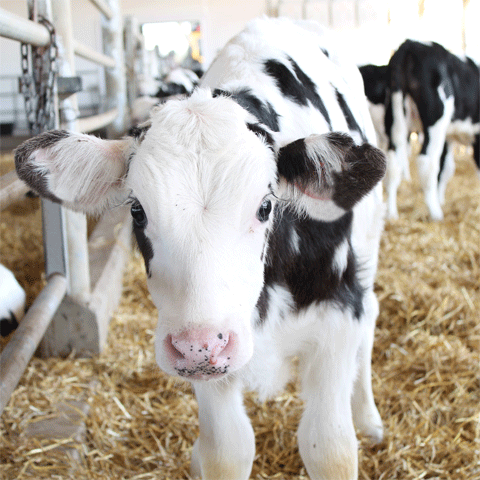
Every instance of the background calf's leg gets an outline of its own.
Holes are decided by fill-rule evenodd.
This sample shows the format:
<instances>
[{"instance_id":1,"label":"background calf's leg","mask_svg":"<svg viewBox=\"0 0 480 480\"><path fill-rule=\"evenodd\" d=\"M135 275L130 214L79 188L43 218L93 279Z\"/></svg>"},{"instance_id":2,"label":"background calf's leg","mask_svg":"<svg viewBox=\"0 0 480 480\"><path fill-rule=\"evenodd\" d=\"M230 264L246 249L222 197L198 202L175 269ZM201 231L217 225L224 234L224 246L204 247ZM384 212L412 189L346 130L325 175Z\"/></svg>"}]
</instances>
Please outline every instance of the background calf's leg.
<instances>
[{"instance_id":1,"label":"background calf's leg","mask_svg":"<svg viewBox=\"0 0 480 480\"><path fill-rule=\"evenodd\" d=\"M389 219L394 219L398 218L398 214L396 202L397 191L401 181L402 177L409 179L408 147L407 140L409 132L404 107L404 97L402 91L397 91L392 94L391 103L387 108L386 115L386 125L387 119L391 119L391 125L388 132L390 139L390 143L387 155L387 169L385 177L385 182L387 194L387 214Z\"/></svg>"},{"instance_id":2,"label":"background calf's leg","mask_svg":"<svg viewBox=\"0 0 480 480\"><path fill-rule=\"evenodd\" d=\"M425 119L423 120L425 138L421 152L417 158L417 164L420 182L424 193L425 199L430 215L433 220L443 220L443 213L439 197L439 183L440 161L446 138L447 129L452 117L454 109L454 101L453 96L442 100L443 108L442 116L432 125L427 125Z\"/></svg>"},{"instance_id":3,"label":"background calf's leg","mask_svg":"<svg viewBox=\"0 0 480 480\"><path fill-rule=\"evenodd\" d=\"M448 182L453 175L455 171L455 164L453 154L453 146L451 142L446 142L441 156L440 163L440 170L438 178L438 192L439 202L442 207L445 202L445 193Z\"/></svg>"}]
</instances>

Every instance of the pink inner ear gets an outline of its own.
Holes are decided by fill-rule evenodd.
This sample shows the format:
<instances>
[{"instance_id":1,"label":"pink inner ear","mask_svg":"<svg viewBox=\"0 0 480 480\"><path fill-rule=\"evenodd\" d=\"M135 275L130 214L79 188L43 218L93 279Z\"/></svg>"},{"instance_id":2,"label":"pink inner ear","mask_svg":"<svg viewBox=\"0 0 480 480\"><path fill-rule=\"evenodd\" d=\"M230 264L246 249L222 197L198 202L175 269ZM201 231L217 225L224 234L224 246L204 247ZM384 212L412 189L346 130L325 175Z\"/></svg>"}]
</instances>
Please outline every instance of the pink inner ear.
<instances>
[{"instance_id":1,"label":"pink inner ear","mask_svg":"<svg viewBox=\"0 0 480 480\"><path fill-rule=\"evenodd\" d=\"M326 201L330 200L330 197L326 196L320 196L309 187L303 188L302 186L295 182L293 182L296 188L301 191L301 192L307 196L316 200Z\"/></svg>"}]
</instances>

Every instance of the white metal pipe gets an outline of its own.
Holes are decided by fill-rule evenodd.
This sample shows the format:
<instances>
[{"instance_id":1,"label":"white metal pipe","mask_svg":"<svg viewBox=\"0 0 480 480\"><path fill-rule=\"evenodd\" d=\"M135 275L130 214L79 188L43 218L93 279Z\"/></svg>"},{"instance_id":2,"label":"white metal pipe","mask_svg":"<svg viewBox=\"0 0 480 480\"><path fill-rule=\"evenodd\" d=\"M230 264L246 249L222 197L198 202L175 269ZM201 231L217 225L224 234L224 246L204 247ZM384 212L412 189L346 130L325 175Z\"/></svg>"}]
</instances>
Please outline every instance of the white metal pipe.
<instances>
[{"instance_id":1,"label":"white metal pipe","mask_svg":"<svg viewBox=\"0 0 480 480\"><path fill-rule=\"evenodd\" d=\"M136 80L136 63L139 30L139 26L137 18L132 16L127 16L124 20L125 60L127 83L127 102L130 112L137 95L138 88Z\"/></svg>"},{"instance_id":2,"label":"white metal pipe","mask_svg":"<svg viewBox=\"0 0 480 480\"><path fill-rule=\"evenodd\" d=\"M0 36L8 38L22 42L31 44L35 46L47 46L50 42L50 35L46 27L29 20L25 19L2 8L0 8Z\"/></svg>"},{"instance_id":3,"label":"white metal pipe","mask_svg":"<svg viewBox=\"0 0 480 480\"><path fill-rule=\"evenodd\" d=\"M53 274L45 286L27 312L25 316L0 356L0 413L3 411L45 332L52 318L66 293L67 285L66 278L58 274Z\"/></svg>"},{"instance_id":4,"label":"white metal pipe","mask_svg":"<svg viewBox=\"0 0 480 480\"><path fill-rule=\"evenodd\" d=\"M118 109L113 109L104 113L88 117L78 119L78 126L79 132L86 133L94 131L104 127L110 124L114 121L118 114Z\"/></svg>"},{"instance_id":5,"label":"white metal pipe","mask_svg":"<svg viewBox=\"0 0 480 480\"><path fill-rule=\"evenodd\" d=\"M27 193L29 189L26 184L19 179L14 171L12 171L0 177L0 211L6 208L11 204L19 200Z\"/></svg>"},{"instance_id":6,"label":"white metal pipe","mask_svg":"<svg viewBox=\"0 0 480 480\"><path fill-rule=\"evenodd\" d=\"M116 65L115 59L111 57L98 52L91 48L75 40L73 40L74 51L76 55L93 62L104 66L110 68L114 68Z\"/></svg>"},{"instance_id":7,"label":"white metal pipe","mask_svg":"<svg viewBox=\"0 0 480 480\"><path fill-rule=\"evenodd\" d=\"M113 11L107 3L103 0L90 0L91 3L95 5L100 12L108 19L110 20L114 16L114 12Z\"/></svg>"},{"instance_id":8,"label":"white metal pipe","mask_svg":"<svg viewBox=\"0 0 480 480\"><path fill-rule=\"evenodd\" d=\"M81 304L87 304L90 294L90 278L88 258L87 235L87 220L84 214L66 209L64 213L66 234L68 250L68 293L73 299ZM53 23L56 29L57 35L63 47L61 51L60 70L62 76L75 76L75 66L73 34L73 23L70 0L52 0ZM69 112L73 114L62 127L75 132L79 131L77 116L78 110L77 96L73 95L61 102L60 109L64 114Z\"/></svg>"},{"instance_id":9,"label":"white metal pipe","mask_svg":"<svg viewBox=\"0 0 480 480\"><path fill-rule=\"evenodd\" d=\"M114 69L105 70L105 79L108 104L108 108L118 108L118 114L114 121L107 131L110 138L112 138L124 135L126 128L127 106L127 93L124 54L123 29L123 20L119 0L108 0L108 3L114 14L111 20L102 19L103 48L105 54L113 57L116 61L116 65Z\"/></svg>"}]
</instances>

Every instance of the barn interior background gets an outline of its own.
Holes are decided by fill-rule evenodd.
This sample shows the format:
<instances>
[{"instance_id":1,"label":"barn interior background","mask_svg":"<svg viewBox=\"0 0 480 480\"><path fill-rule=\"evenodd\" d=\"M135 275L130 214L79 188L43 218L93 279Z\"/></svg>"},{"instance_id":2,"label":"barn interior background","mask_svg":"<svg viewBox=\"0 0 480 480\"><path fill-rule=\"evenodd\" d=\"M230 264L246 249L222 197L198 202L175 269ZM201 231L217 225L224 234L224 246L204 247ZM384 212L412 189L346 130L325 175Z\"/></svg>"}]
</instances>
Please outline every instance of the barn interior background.
<instances>
[{"instance_id":1,"label":"barn interior background","mask_svg":"<svg viewBox=\"0 0 480 480\"><path fill-rule=\"evenodd\" d=\"M361 444L360 479L480 479L480 187L470 148L461 146L456 149L457 171L446 192L445 221L430 223L414 168L412 183L402 183L398 199L400 219L386 224L376 285L380 304L373 358L373 390L387 432L384 442L374 448ZM154 364L153 341L156 314L145 285L144 268L137 253L119 243L128 259L123 280L123 295L111 321L100 354L85 356L73 348L66 357L32 358L2 415L0 447L2 479L34 478L188 478L189 451L198 432L195 401L188 385L163 375ZM82 82L82 90L76 94L80 116L103 115L115 107L123 118L116 130L102 126L94 131L101 135L118 135L130 126L130 110L136 97L158 87L157 76L166 75L174 65L206 68L222 45L253 17L263 14L315 19L332 29L340 47L348 52L357 64L384 64L405 38L437 41L458 55L466 53L480 63L480 0L433 0L364 0L256 1L228 2L213 0L172 2L160 1L122 0L118 2L124 25L138 30L139 44L152 50L124 44L125 110L108 102L109 71L77 54L74 67ZM257 455L251 478L307 479L296 445L295 434L302 406L293 382L284 394L261 405L253 394L247 394L246 404L257 435ZM12 270L27 293L27 305L31 305L45 284L40 203L37 198L23 198L0 212L0 262ZM0 38L0 98L1 148L0 175L5 175L13 169L11 149L29 135L23 97L19 94L18 80L22 73L19 42ZM104 18L98 15L97 3L111 5L111 1L71 1L73 38L88 48L104 52ZM0 0L0 9L28 19L27 1ZM149 24L163 24L164 36L151 36ZM12 340L12 334L2 339L2 349ZM88 219L88 232L95 230L95 221ZM128 48L136 53L130 58Z\"/></svg>"}]
</instances>

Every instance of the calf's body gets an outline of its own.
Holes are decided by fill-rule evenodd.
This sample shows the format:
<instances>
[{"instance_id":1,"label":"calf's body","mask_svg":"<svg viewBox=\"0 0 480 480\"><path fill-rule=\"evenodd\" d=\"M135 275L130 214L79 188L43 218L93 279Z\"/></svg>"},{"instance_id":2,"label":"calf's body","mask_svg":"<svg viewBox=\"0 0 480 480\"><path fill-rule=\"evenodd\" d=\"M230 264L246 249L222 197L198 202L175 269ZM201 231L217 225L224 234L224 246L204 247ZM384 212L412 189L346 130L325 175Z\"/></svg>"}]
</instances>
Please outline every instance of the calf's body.
<instances>
[{"instance_id":1,"label":"calf's body","mask_svg":"<svg viewBox=\"0 0 480 480\"><path fill-rule=\"evenodd\" d=\"M126 199L131 203L134 233L145 260L150 292L159 312L155 344L157 362L165 372L192 380L199 406L200 434L192 453L192 473L206 479L249 479L254 455L254 434L242 403L243 388L254 388L266 397L281 389L290 376L291 359L298 357L305 408L298 434L300 452L311 479L357 479L357 445L354 427L377 442L382 439L382 427L371 389L370 368L374 326L379 307L373 291L383 214L380 180L385 170L384 156L367 142L375 142L358 70L338 56L317 24L264 19L252 22L245 30L226 45L203 78L201 85L188 99L168 101L153 111L150 122L136 130L134 138L111 142L65 132L49 132L27 142L16 151L17 172L37 191L66 205L93 212Z\"/></svg>"},{"instance_id":2,"label":"calf's body","mask_svg":"<svg viewBox=\"0 0 480 480\"><path fill-rule=\"evenodd\" d=\"M470 59L457 57L435 42L425 43L407 40L398 49L391 58L388 67L389 96L387 99L385 117L385 129L388 140L388 165L386 177L386 187L388 198L388 215L392 218L397 218L396 193L403 173L408 167L407 149L408 135L411 128L410 112L415 112L418 121L414 129L423 132L422 148L417 160L419 176L431 218L440 221L443 217L442 206L444 202L447 183L454 173L453 141L473 145L474 162L480 170L480 68ZM406 104L412 108L404 108Z\"/></svg>"}]
</instances>

